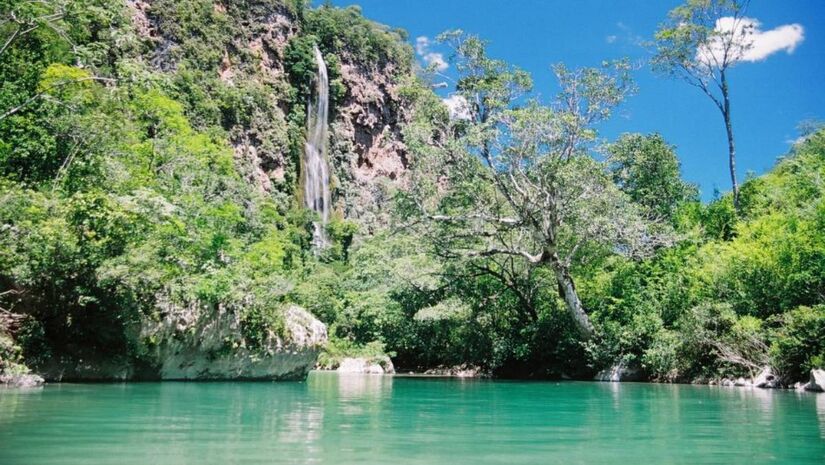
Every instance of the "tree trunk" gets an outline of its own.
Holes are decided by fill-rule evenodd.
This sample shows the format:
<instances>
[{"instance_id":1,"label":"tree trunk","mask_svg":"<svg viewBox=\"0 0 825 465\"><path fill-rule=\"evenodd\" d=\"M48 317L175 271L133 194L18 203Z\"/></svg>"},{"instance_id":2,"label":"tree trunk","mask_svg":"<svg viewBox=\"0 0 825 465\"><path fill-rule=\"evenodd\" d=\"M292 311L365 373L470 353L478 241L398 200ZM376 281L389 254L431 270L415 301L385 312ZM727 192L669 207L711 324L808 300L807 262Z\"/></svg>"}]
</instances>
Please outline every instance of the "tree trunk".
<instances>
[{"instance_id":1,"label":"tree trunk","mask_svg":"<svg viewBox=\"0 0 825 465\"><path fill-rule=\"evenodd\" d=\"M565 268L559 265L553 266L559 289L559 293L565 302L567 309L574 321L581 336L586 339L590 339L594 333L594 329L590 320L583 307L579 298L572 278Z\"/></svg>"},{"instance_id":2,"label":"tree trunk","mask_svg":"<svg viewBox=\"0 0 825 465\"><path fill-rule=\"evenodd\" d=\"M723 71L721 74L723 99L723 108L722 112L724 118L728 143L729 157L729 166L732 185L733 203L737 213L739 210L739 192L736 174L735 151L735 146L731 118L731 112L728 85L726 75Z\"/></svg>"}]
</instances>

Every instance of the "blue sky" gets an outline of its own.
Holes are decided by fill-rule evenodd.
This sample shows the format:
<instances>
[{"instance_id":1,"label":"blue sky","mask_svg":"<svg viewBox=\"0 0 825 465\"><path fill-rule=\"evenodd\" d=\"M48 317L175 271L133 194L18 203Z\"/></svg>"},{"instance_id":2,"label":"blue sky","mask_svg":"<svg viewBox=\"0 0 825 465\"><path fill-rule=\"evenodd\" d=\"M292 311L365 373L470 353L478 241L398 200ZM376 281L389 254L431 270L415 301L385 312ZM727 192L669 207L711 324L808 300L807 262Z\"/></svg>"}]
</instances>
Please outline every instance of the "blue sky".
<instances>
[{"instance_id":1,"label":"blue sky","mask_svg":"<svg viewBox=\"0 0 825 465\"><path fill-rule=\"evenodd\" d=\"M536 92L549 98L554 92L554 79L549 68L552 63L563 62L570 67L599 65L603 60L626 57L641 61L650 55L638 42L649 40L659 24L679 1L663 0L448 0L334 0L337 6L360 5L365 16L376 21L408 30L412 44L420 36L433 37L445 30L459 28L490 40L489 54L526 69L533 74ZM759 21L763 32L787 25L798 24L804 29L804 39L796 44L792 53L782 50L768 56L763 61L739 63L730 73L734 127L737 143L739 176L749 172L762 173L771 168L778 157L786 153L797 135L798 122L810 119L825 120L825 4L820 0L753 0L747 15ZM639 92L627 101L611 120L599 128L602 137L611 140L624 132L660 133L677 148L685 178L699 185L704 199L711 199L715 188L729 190L725 132L720 113L705 95L683 82L654 75L645 67L634 73ZM446 52L433 44L431 52Z\"/></svg>"}]
</instances>

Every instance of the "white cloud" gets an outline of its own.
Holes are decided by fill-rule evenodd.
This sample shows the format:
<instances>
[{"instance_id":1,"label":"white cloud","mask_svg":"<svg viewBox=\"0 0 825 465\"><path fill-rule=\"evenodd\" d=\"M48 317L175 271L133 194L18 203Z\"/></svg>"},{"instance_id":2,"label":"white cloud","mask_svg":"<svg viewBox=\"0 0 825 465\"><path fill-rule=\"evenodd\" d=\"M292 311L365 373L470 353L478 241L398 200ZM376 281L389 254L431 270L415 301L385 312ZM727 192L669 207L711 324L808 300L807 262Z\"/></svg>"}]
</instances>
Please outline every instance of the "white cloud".
<instances>
[{"instance_id":1,"label":"white cloud","mask_svg":"<svg viewBox=\"0 0 825 465\"><path fill-rule=\"evenodd\" d=\"M458 94L455 94L447 98L443 99L443 103L448 107L451 119L460 120L467 120L471 119L471 111L470 106L466 98Z\"/></svg>"},{"instance_id":2,"label":"white cloud","mask_svg":"<svg viewBox=\"0 0 825 465\"><path fill-rule=\"evenodd\" d=\"M709 45L697 51L697 59L704 63L710 63L721 62L724 54L724 38L732 38L738 46L732 50L733 56L728 57L729 62L736 62L740 61L751 62L762 61L772 54L782 51L792 54L795 49L804 39L804 28L799 24L782 25L774 29L764 31L760 29L761 23L753 18L742 18L724 17L717 20L715 29L725 37L715 37Z\"/></svg>"},{"instance_id":3,"label":"white cloud","mask_svg":"<svg viewBox=\"0 0 825 465\"><path fill-rule=\"evenodd\" d=\"M417 53L420 55L426 54L428 49L430 45L430 41L428 37L424 36L421 36L416 39L416 44L415 48Z\"/></svg>"},{"instance_id":4,"label":"white cloud","mask_svg":"<svg viewBox=\"0 0 825 465\"><path fill-rule=\"evenodd\" d=\"M449 66L441 53L432 53L432 52L423 56L423 59L428 66L429 67L434 67L435 71L442 72L449 68Z\"/></svg>"},{"instance_id":5,"label":"white cloud","mask_svg":"<svg viewBox=\"0 0 825 465\"><path fill-rule=\"evenodd\" d=\"M608 44L642 45L644 42L644 38L637 34L635 34L632 28L619 20L615 26L620 30L616 33L605 36L605 42Z\"/></svg>"},{"instance_id":6,"label":"white cloud","mask_svg":"<svg viewBox=\"0 0 825 465\"><path fill-rule=\"evenodd\" d=\"M421 36L416 39L415 48L416 52L422 59L428 68L431 67L438 72L444 72L449 66L442 53L432 52L429 49L431 45L431 42L429 38L425 36Z\"/></svg>"}]
</instances>

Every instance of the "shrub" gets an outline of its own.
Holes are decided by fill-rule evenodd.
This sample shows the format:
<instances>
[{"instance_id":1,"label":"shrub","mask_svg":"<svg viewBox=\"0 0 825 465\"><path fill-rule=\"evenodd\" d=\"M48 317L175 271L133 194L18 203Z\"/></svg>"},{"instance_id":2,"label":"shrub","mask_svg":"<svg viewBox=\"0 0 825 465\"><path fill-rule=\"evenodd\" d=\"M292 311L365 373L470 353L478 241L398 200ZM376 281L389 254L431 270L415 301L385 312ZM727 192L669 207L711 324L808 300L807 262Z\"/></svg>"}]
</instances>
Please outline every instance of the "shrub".
<instances>
[{"instance_id":1,"label":"shrub","mask_svg":"<svg viewBox=\"0 0 825 465\"><path fill-rule=\"evenodd\" d=\"M808 371L815 368L825 368L825 304L811 307L802 306L773 318L779 325L772 337L770 352L774 365L787 382L806 380Z\"/></svg>"},{"instance_id":2,"label":"shrub","mask_svg":"<svg viewBox=\"0 0 825 465\"><path fill-rule=\"evenodd\" d=\"M349 339L333 337L331 337L318 359L317 366L324 369L336 369L344 358L366 358L369 362L383 364L387 357L396 355L394 353L386 351L384 343L377 341L373 341L362 345L354 342Z\"/></svg>"}]
</instances>

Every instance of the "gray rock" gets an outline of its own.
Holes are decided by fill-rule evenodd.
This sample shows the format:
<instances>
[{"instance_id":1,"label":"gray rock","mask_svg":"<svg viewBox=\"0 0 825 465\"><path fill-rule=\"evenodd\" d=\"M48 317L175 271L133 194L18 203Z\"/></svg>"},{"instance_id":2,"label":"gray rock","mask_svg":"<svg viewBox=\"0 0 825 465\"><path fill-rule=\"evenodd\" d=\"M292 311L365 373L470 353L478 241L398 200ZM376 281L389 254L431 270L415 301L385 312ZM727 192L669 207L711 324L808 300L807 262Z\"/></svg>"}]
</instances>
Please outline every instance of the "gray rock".
<instances>
[{"instance_id":1,"label":"gray rock","mask_svg":"<svg viewBox=\"0 0 825 465\"><path fill-rule=\"evenodd\" d=\"M779 388L780 386L779 378L775 375L770 367L764 367L760 373L753 381L753 386L761 388Z\"/></svg>"},{"instance_id":2,"label":"gray rock","mask_svg":"<svg viewBox=\"0 0 825 465\"><path fill-rule=\"evenodd\" d=\"M319 354L327 340L327 327L307 311L294 305L284 309L282 313L282 325L263 328L262 340L249 341L241 322L242 304L208 306L197 302L177 304L160 295L158 301L160 318L143 318L138 329L141 341L153 341L145 346L144 363L138 367L130 357L74 359L66 357L54 357L39 370L48 381L118 381L141 380L301 380L315 365Z\"/></svg>"},{"instance_id":3,"label":"gray rock","mask_svg":"<svg viewBox=\"0 0 825 465\"><path fill-rule=\"evenodd\" d=\"M738 387L741 387L750 385L749 382L744 379L744 378L741 377L736 380L735 379L734 385Z\"/></svg>"},{"instance_id":4,"label":"gray rock","mask_svg":"<svg viewBox=\"0 0 825 465\"><path fill-rule=\"evenodd\" d=\"M41 387L45 381L41 376L34 374L18 374L10 375L4 374L0 376L0 384L4 384L9 387L18 388L32 388Z\"/></svg>"},{"instance_id":5,"label":"gray rock","mask_svg":"<svg viewBox=\"0 0 825 465\"><path fill-rule=\"evenodd\" d=\"M723 379L719 384L725 387L733 387L735 386L735 382L733 380L729 379Z\"/></svg>"},{"instance_id":6,"label":"gray rock","mask_svg":"<svg viewBox=\"0 0 825 465\"><path fill-rule=\"evenodd\" d=\"M291 306L284 311L284 325L286 334L280 335L271 330L262 345L254 350L247 347L244 340L238 338L242 334L238 313L219 308L210 315L205 312L170 306L167 310L167 319L161 322L154 328L144 328L144 334L155 334L161 342L155 355L160 366L160 378L171 380L213 380L244 379L276 380L303 379L314 366L320 351L327 339L327 327L307 311L297 306ZM235 347L227 347L227 340L237 341Z\"/></svg>"},{"instance_id":7,"label":"gray rock","mask_svg":"<svg viewBox=\"0 0 825 465\"><path fill-rule=\"evenodd\" d=\"M818 392L825 392L825 370L819 369L812 369L810 373L810 377L809 382L805 386L805 390L809 391Z\"/></svg>"},{"instance_id":8,"label":"gray rock","mask_svg":"<svg viewBox=\"0 0 825 465\"><path fill-rule=\"evenodd\" d=\"M353 374L391 374L395 373L394 367L390 358L385 356L381 358L344 358L339 365L336 371L340 373Z\"/></svg>"},{"instance_id":9,"label":"gray rock","mask_svg":"<svg viewBox=\"0 0 825 465\"><path fill-rule=\"evenodd\" d=\"M594 378L595 381L613 382L634 381L638 381L642 379L642 373L637 367L628 366L623 362L619 362L611 367L598 372Z\"/></svg>"},{"instance_id":10,"label":"gray rock","mask_svg":"<svg viewBox=\"0 0 825 465\"><path fill-rule=\"evenodd\" d=\"M441 366L428 369L424 372L424 375L433 376L438 376L464 378L487 378L491 377L490 373L479 367L465 364L454 366ZM562 379L571 379L563 374Z\"/></svg>"}]
</instances>

